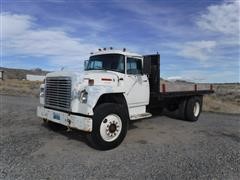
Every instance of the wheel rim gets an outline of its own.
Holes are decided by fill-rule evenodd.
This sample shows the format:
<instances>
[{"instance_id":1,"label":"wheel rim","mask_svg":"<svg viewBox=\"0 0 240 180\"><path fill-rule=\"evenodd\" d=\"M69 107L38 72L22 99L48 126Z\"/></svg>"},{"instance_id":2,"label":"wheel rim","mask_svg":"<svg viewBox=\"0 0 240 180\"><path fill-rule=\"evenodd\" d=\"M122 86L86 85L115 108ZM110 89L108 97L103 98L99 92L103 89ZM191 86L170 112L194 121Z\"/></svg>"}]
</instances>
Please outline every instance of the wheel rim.
<instances>
[{"instance_id":1,"label":"wheel rim","mask_svg":"<svg viewBox=\"0 0 240 180\"><path fill-rule=\"evenodd\" d=\"M200 110L200 106L199 102L195 102L194 108L193 109L193 113L196 118L199 114Z\"/></svg>"},{"instance_id":2,"label":"wheel rim","mask_svg":"<svg viewBox=\"0 0 240 180\"><path fill-rule=\"evenodd\" d=\"M122 128L122 123L121 119L118 115L114 114L111 114L107 116L102 120L100 127L100 134L103 140L109 142L111 142L117 139L121 132Z\"/></svg>"}]
</instances>

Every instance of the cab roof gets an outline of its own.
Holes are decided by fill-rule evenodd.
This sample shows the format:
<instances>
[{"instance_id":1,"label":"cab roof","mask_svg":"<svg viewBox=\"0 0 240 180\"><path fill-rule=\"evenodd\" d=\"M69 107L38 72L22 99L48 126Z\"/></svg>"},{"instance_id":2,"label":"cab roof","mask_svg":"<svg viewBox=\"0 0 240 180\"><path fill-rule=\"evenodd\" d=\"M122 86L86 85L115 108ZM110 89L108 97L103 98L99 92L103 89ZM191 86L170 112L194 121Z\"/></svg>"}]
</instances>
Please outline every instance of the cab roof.
<instances>
[{"instance_id":1,"label":"cab roof","mask_svg":"<svg viewBox=\"0 0 240 180\"><path fill-rule=\"evenodd\" d=\"M91 53L91 56L99 55L108 54L119 54L127 56L142 57L142 55L135 53L130 52L121 50L109 49L103 50L103 49L100 51L98 51L94 53Z\"/></svg>"}]
</instances>

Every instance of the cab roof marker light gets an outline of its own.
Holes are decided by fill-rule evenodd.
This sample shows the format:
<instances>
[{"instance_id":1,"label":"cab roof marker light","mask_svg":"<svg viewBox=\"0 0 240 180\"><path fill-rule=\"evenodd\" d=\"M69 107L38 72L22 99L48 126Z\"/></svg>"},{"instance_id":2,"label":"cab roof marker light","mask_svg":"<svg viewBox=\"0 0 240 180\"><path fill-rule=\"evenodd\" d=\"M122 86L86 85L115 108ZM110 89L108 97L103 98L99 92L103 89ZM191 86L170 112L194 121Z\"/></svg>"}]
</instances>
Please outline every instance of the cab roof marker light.
<instances>
[{"instance_id":1,"label":"cab roof marker light","mask_svg":"<svg viewBox=\"0 0 240 180\"><path fill-rule=\"evenodd\" d=\"M98 50L98 51L102 51L100 47Z\"/></svg>"}]
</instances>

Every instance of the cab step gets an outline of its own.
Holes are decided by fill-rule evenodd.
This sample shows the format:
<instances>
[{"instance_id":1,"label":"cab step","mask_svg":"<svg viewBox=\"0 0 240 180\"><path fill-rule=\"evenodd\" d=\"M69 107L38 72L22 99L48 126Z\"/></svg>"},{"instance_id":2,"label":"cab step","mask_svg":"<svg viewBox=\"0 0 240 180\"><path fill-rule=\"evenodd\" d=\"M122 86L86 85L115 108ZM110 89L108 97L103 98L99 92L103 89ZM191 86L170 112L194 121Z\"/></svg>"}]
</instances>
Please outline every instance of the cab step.
<instances>
[{"instance_id":1,"label":"cab step","mask_svg":"<svg viewBox=\"0 0 240 180\"><path fill-rule=\"evenodd\" d=\"M130 120L135 120L147 118L151 117L153 115L150 113L144 113L142 114L134 115L130 116Z\"/></svg>"}]
</instances>

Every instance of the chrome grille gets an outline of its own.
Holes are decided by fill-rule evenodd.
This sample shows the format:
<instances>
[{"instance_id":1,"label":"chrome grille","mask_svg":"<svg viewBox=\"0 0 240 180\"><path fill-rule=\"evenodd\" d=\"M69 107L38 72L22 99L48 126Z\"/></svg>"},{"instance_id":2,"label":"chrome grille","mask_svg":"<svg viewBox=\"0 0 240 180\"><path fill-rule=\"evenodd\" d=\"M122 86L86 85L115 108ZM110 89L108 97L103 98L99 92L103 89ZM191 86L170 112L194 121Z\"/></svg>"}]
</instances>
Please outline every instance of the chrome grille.
<instances>
[{"instance_id":1,"label":"chrome grille","mask_svg":"<svg viewBox=\"0 0 240 180\"><path fill-rule=\"evenodd\" d=\"M61 110L70 110L71 104L71 78L69 77L49 77L47 78L46 79L45 98L45 106Z\"/></svg>"}]
</instances>

